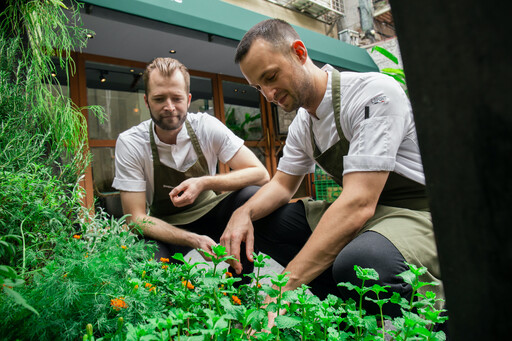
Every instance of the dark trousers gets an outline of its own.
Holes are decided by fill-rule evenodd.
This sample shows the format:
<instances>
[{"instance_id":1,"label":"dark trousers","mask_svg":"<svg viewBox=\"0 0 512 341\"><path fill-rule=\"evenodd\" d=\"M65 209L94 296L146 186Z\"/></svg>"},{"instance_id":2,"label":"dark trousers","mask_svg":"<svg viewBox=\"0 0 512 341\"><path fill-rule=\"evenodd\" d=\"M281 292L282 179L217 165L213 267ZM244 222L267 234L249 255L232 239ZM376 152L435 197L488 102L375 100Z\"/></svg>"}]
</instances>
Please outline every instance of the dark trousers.
<instances>
[{"instance_id":1,"label":"dark trousers","mask_svg":"<svg viewBox=\"0 0 512 341\"><path fill-rule=\"evenodd\" d=\"M246 201L252 197L260 187L256 186L249 186L232 193L225 198L204 216L197 220L189 224L178 226L179 228L202 235L206 235L218 242L233 212L239 207L243 205ZM171 256L177 253L187 254L192 248L185 246L170 244L155 240L151 240L157 243L157 249L155 252L155 259L159 260L161 257L165 258L169 258L171 262L174 262ZM253 263L248 261L245 253L241 253L241 262L243 266L243 270L242 275L253 272ZM234 275L236 275L233 269L230 267L229 271ZM245 244L242 248L245 249Z\"/></svg>"},{"instance_id":2,"label":"dark trousers","mask_svg":"<svg viewBox=\"0 0 512 341\"><path fill-rule=\"evenodd\" d=\"M358 236L343 248L332 265L313 281L308 284L312 293L323 299L329 294L338 296L345 300L352 298L359 303L359 297L356 291L350 291L335 284L342 282L349 282L360 287L361 281L356 276L354 265L358 265L364 268L372 268L376 270L380 277L379 281L366 281L364 286L370 286L374 284L389 285L388 294L379 294L379 298L390 297L393 292L398 292L405 298L409 298L412 293L412 288L406 284L396 275L408 269L403 256L389 240L377 232L368 231ZM285 267L302 248L312 233L306 219L303 202L287 204L266 217L254 222L255 230L255 243L260 251L270 256L280 264ZM384 314L394 317L402 315L397 305L389 303L383 306ZM363 300L363 306L368 314L376 314L380 311L375 303Z\"/></svg>"}]
</instances>

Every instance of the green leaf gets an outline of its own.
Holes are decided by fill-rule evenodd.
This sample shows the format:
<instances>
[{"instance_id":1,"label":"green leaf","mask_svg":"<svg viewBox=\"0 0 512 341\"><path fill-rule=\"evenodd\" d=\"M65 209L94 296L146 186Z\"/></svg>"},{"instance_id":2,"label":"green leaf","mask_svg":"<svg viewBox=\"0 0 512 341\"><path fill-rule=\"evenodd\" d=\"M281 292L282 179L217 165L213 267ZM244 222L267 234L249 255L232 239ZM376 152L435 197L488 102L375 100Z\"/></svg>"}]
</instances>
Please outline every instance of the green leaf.
<instances>
[{"instance_id":1,"label":"green leaf","mask_svg":"<svg viewBox=\"0 0 512 341\"><path fill-rule=\"evenodd\" d=\"M399 64L398 59L396 56L384 48L379 46L375 46L372 48L372 52L375 51L379 52L380 53L396 64L398 65Z\"/></svg>"},{"instance_id":2,"label":"green leaf","mask_svg":"<svg viewBox=\"0 0 512 341\"><path fill-rule=\"evenodd\" d=\"M36 314L38 317L39 315L39 314L33 307L29 305L26 301L20 294L6 286L3 288L6 294L12 298L13 298L16 303L22 306Z\"/></svg>"},{"instance_id":3,"label":"green leaf","mask_svg":"<svg viewBox=\"0 0 512 341\"><path fill-rule=\"evenodd\" d=\"M356 275L359 279L364 280L378 280L379 278L377 271L371 268L363 268L359 266L355 265L354 266L354 270L356 271Z\"/></svg>"},{"instance_id":4,"label":"green leaf","mask_svg":"<svg viewBox=\"0 0 512 341\"><path fill-rule=\"evenodd\" d=\"M281 329L293 328L294 327L298 324L300 323L300 319L298 317L286 316L281 315L276 317L274 321L276 326Z\"/></svg>"}]
</instances>

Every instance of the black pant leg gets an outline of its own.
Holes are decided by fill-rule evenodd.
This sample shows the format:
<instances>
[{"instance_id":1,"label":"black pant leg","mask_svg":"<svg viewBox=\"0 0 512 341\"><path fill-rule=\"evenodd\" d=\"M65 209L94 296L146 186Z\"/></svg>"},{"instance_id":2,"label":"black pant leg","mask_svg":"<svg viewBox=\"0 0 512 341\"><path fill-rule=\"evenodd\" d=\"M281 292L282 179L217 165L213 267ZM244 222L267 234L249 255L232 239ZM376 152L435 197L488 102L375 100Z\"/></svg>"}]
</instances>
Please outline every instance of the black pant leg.
<instances>
[{"instance_id":1,"label":"black pant leg","mask_svg":"<svg viewBox=\"0 0 512 341\"><path fill-rule=\"evenodd\" d=\"M404 282L401 277L396 276L408 269L403 256L389 240L377 232L367 231L357 237L344 247L337 257L333 265L333 275L336 283L345 282L349 282L355 285L360 286L362 282L356 275L353 265L357 265L363 268L372 268L376 270L379 275L379 281L366 281L364 286L371 286L374 284L378 284L382 286L389 284L388 293L380 293L378 298L386 298L391 296L393 292L397 292L404 298L409 299L412 292L412 287ZM388 303L383 306L383 313L392 317L401 316L399 305ZM359 296L356 291L347 289L344 287L339 287L339 292L338 296L345 300L351 298L358 302ZM363 299L363 308L370 314L378 314L379 310L377 304ZM371 294L368 296L376 299L376 296Z\"/></svg>"},{"instance_id":2,"label":"black pant leg","mask_svg":"<svg viewBox=\"0 0 512 341\"><path fill-rule=\"evenodd\" d=\"M307 221L303 202L299 202L286 204L266 217L254 222L255 234L255 242L261 252L267 254L284 267L296 256L310 237L312 232ZM337 294L338 291L332 276L332 268L330 267L308 284L312 288L309 290L323 300L329 294Z\"/></svg>"}]
</instances>

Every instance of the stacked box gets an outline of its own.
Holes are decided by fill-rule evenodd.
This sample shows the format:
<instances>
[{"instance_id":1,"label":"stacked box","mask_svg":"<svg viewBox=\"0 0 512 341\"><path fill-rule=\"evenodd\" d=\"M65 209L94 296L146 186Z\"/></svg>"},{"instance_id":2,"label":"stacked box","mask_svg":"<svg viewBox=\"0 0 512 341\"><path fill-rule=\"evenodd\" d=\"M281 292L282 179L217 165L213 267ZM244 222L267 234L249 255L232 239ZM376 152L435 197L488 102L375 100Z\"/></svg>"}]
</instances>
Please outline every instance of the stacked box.
<instances>
[{"instance_id":1,"label":"stacked box","mask_svg":"<svg viewBox=\"0 0 512 341\"><path fill-rule=\"evenodd\" d=\"M319 167L315 165L315 172L314 181L316 196L316 200L324 200L328 202L332 202L336 200L341 193L342 189L336 182L332 180L332 178Z\"/></svg>"}]
</instances>

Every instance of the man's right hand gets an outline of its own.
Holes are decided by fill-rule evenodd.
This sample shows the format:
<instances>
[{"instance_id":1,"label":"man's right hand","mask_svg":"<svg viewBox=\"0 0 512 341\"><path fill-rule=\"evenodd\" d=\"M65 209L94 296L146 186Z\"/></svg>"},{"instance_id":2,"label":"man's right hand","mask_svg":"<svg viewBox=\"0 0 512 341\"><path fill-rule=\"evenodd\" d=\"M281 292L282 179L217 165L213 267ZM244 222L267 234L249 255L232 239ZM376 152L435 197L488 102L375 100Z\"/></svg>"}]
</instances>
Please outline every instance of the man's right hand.
<instances>
[{"instance_id":1,"label":"man's right hand","mask_svg":"<svg viewBox=\"0 0 512 341\"><path fill-rule=\"evenodd\" d=\"M253 262L254 240L254 228L249 215L242 207L234 212L225 229L223 234L220 239L220 242L226 249L227 254L235 257L239 261L227 261L233 267L237 274L240 274L243 268L240 261L241 243L245 241L246 250L246 254L249 261Z\"/></svg>"},{"instance_id":2,"label":"man's right hand","mask_svg":"<svg viewBox=\"0 0 512 341\"><path fill-rule=\"evenodd\" d=\"M197 250L197 249L201 249L213 255L214 253L212 249L212 246L217 245L217 244L214 240L209 237L205 235L194 234L194 241L192 247ZM203 252L199 251L199 252L203 258L207 261L211 261L211 259L206 255Z\"/></svg>"}]
</instances>

